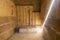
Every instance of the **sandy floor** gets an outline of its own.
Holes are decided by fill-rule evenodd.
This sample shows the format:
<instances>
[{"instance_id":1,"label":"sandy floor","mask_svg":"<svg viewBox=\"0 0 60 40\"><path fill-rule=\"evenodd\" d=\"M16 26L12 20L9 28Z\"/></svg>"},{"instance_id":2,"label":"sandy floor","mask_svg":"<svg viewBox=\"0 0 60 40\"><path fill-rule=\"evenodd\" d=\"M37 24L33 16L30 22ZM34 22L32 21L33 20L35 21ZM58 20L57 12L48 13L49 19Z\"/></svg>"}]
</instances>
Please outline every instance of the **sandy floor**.
<instances>
[{"instance_id":1,"label":"sandy floor","mask_svg":"<svg viewBox=\"0 0 60 40\"><path fill-rule=\"evenodd\" d=\"M37 33L35 32L36 33L26 32L20 33L22 32L18 33L16 33L8 40L42 40L42 33Z\"/></svg>"}]
</instances>

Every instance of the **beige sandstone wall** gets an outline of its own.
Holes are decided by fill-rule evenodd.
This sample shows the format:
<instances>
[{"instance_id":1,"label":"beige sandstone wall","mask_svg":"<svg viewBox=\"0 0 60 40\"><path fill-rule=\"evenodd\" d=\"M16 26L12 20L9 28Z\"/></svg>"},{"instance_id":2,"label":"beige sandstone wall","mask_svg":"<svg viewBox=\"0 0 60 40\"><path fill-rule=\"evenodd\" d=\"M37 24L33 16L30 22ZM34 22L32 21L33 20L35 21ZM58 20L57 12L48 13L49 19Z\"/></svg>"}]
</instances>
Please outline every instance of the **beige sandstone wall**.
<instances>
[{"instance_id":1,"label":"beige sandstone wall","mask_svg":"<svg viewBox=\"0 0 60 40\"><path fill-rule=\"evenodd\" d=\"M39 12L33 12L33 6L17 6L18 19L18 23L21 27L23 25L28 25L29 26L30 24L31 27L36 25L37 26L41 25L41 22ZM29 15L30 12L30 17ZM29 20L29 18L30 18L30 19Z\"/></svg>"},{"instance_id":2,"label":"beige sandstone wall","mask_svg":"<svg viewBox=\"0 0 60 40\"><path fill-rule=\"evenodd\" d=\"M50 14L47 21L46 22L44 27L43 38L45 40L60 40L60 0L54 0L54 3L50 12ZM43 12L42 16L43 14L42 18L44 18L44 14L45 14L49 11L47 10L48 8L49 5L50 7L49 2L51 3L51 0L44 0L46 1L42 3L44 3L42 7L42 14ZM47 7L47 5L48 5L48 6Z\"/></svg>"},{"instance_id":3,"label":"beige sandstone wall","mask_svg":"<svg viewBox=\"0 0 60 40\"><path fill-rule=\"evenodd\" d=\"M0 40L5 40L10 37L13 33L13 29L15 28L16 22L16 11L14 3L10 0L0 0Z\"/></svg>"}]
</instances>

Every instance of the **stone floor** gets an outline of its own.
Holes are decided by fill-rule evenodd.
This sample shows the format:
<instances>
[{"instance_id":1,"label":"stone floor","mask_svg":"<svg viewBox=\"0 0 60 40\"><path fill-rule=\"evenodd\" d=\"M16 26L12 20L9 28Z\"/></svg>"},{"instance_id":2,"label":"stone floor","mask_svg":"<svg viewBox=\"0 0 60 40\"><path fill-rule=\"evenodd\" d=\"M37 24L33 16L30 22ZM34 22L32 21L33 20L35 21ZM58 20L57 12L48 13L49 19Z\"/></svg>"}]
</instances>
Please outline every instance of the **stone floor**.
<instances>
[{"instance_id":1,"label":"stone floor","mask_svg":"<svg viewBox=\"0 0 60 40\"><path fill-rule=\"evenodd\" d=\"M8 40L42 40L42 33L41 33L33 32L35 33L28 32L24 33L26 32L21 33L20 31L20 33L16 33Z\"/></svg>"}]
</instances>

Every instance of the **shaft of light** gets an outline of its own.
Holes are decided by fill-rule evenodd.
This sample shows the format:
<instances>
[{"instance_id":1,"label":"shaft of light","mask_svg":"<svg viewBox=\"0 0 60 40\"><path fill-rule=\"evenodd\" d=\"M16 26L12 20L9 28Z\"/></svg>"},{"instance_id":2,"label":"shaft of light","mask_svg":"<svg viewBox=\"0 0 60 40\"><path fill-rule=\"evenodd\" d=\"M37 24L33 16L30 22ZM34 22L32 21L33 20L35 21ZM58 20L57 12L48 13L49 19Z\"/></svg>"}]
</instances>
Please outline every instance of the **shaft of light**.
<instances>
[{"instance_id":1,"label":"shaft of light","mask_svg":"<svg viewBox=\"0 0 60 40\"><path fill-rule=\"evenodd\" d=\"M54 1L55 0L52 0L52 2L48 11L44 22L42 26L42 31L44 27L49 15L53 5Z\"/></svg>"}]
</instances>

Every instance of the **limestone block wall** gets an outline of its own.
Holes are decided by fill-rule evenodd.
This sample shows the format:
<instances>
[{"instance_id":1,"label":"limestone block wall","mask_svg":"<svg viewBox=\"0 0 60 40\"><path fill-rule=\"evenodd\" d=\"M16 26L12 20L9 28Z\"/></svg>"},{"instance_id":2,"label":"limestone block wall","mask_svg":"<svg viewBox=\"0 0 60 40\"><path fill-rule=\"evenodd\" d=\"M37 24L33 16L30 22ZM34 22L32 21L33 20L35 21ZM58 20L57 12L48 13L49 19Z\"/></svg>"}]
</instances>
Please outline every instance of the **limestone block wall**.
<instances>
[{"instance_id":1,"label":"limestone block wall","mask_svg":"<svg viewBox=\"0 0 60 40\"><path fill-rule=\"evenodd\" d=\"M30 26L32 27L33 26L37 26L41 25L41 21L40 17L39 12L33 12L33 6L17 6L17 10L18 16L17 14L18 22L18 26L19 24L21 28L22 25L26 25L22 27L24 27L27 26L25 27Z\"/></svg>"},{"instance_id":2,"label":"limestone block wall","mask_svg":"<svg viewBox=\"0 0 60 40\"><path fill-rule=\"evenodd\" d=\"M30 6L17 6L17 10L18 16L17 14L18 20L18 24L21 25L29 25L31 23L29 22L31 18L30 15L33 16L31 14L33 9L32 8L34 7Z\"/></svg>"},{"instance_id":3,"label":"limestone block wall","mask_svg":"<svg viewBox=\"0 0 60 40\"><path fill-rule=\"evenodd\" d=\"M46 22L44 27L43 38L45 40L60 40L60 0L54 0L54 3L50 12L50 14ZM48 9L44 9L46 10ZM45 11L47 12L49 11ZM49 2L50 2L50 1L49 0ZM49 3L48 4L49 6ZM43 10L43 12L44 12L44 11Z\"/></svg>"},{"instance_id":4,"label":"limestone block wall","mask_svg":"<svg viewBox=\"0 0 60 40\"><path fill-rule=\"evenodd\" d=\"M16 11L14 3L10 0L0 0L0 40L5 40L9 38L13 33L13 29L15 28L16 24Z\"/></svg>"},{"instance_id":5,"label":"limestone block wall","mask_svg":"<svg viewBox=\"0 0 60 40\"><path fill-rule=\"evenodd\" d=\"M45 17L49 8L49 7L51 0L42 0L41 7L41 11L40 15L42 20L44 20Z\"/></svg>"}]
</instances>

